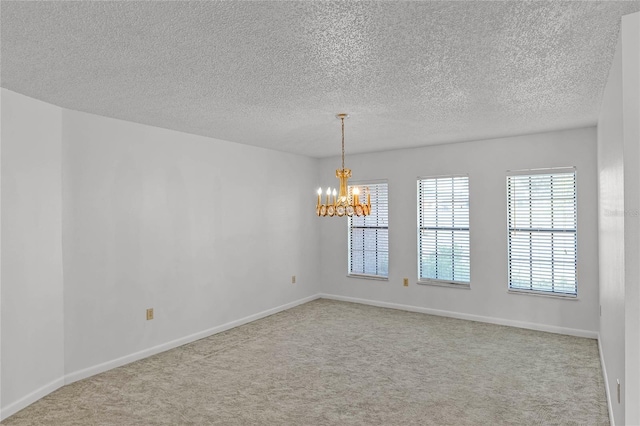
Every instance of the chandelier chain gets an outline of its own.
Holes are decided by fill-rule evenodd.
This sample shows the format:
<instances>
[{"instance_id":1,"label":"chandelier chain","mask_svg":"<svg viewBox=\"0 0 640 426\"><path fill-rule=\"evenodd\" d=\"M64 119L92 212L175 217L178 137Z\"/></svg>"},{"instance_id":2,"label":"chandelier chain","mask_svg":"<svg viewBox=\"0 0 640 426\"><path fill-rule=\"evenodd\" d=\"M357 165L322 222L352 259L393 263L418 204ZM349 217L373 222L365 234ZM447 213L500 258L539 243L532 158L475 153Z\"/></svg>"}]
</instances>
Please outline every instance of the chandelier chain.
<instances>
[{"instance_id":1,"label":"chandelier chain","mask_svg":"<svg viewBox=\"0 0 640 426\"><path fill-rule=\"evenodd\" d=\"M344 158L345 154L344 141L344 117L341 117L342 133L342 168L344 171Z\"/></svg>"}]
</instances>

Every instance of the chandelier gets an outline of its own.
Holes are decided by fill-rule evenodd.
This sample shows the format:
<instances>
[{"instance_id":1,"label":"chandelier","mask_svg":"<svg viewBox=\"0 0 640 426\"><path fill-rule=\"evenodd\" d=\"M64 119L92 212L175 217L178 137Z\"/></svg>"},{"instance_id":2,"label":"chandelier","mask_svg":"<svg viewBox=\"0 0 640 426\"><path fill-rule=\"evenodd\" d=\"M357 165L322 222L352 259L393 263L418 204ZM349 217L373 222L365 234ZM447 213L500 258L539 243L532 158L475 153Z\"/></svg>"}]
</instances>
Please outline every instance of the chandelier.
<instances>
[{"instance_id":1,"label":"chandelier","mask_svg":"<svg viewBox=\"0 0 640 426\"><path fill-rule=\"evenodd\" d=\"M350 216L367 216L371 213L370 194L367 188L363 188L363 197L366 191L366 203L361 205L360 196L360 188L354 186L349 194L348 185L348 178L352 177L352 170L344 168L344 119L349 117L349 114L341 113L335 116L341 120L342 134L342 168L336 170L336 177L340 180L339 193L334 189L326 188L326 199L324 205L322 202L322 188L318 188L317 195L316 215L324 217L327 216L331 217L336 216L341 217L345 215Z\"/></svg>"}]
</instances>

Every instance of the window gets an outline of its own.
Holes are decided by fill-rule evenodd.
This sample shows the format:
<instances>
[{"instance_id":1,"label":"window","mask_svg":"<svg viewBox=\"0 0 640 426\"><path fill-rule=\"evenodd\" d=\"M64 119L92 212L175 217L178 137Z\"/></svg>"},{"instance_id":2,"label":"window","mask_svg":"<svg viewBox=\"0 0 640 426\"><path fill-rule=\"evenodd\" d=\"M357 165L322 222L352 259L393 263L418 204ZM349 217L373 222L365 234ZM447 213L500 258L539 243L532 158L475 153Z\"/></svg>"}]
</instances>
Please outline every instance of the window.
<instances>
[{"instance_id":1,"label":"window","mask_svg":"<svg viewBox=\"0 0 640 426\"><path fill-rule=\"evenodd\" d=\"M576 192L576 174L574 169L563 169L537 173L515 174L507 177L508 205L508 269L509 289L513 290L539 292L553 294L577 296L577 215Z\"/></svg>"},{"instance_id":2,"label":"window","mask_svg":"<svg viewBox=\"0 0 640 426\"><path fill-rule=\"evenodd\" d=\"M448 176L446 177L422 178L418 179L418 272L419 280L427 282L436 280L451 283L468 285L470 281L469 215L469 183L468 176Z\"/></svg>"},{"instance_id":3,"label":"window","mask_svg":"<svg viewBox=\"0 0 640 426\"><path fill-rule=\"evenodd\" d=\"M353 216L348 218L349 268L349 275L360 275L384 278L388 278L388 261L389 257L388 240L388 184L384 182L358 185L356 186L368 188L371 201L371 213L367 216ZM349 190L350 196L352 187L350 185Z\"/></svg>"}]
</instances>

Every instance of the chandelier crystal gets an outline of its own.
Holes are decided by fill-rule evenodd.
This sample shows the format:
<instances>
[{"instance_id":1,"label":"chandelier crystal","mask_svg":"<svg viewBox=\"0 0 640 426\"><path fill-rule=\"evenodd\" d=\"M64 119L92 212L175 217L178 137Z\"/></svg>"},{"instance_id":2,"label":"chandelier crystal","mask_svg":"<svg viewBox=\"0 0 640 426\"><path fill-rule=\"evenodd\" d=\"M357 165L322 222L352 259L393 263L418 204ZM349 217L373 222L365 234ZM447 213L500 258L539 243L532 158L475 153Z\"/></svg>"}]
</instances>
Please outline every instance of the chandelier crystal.
<instances>
[{"instance_id":1,"label":"chandelier crystal","mask_svg":"<svg viewBox=\"0 0 640 426\"><path fill-rule=\"evenodd\" d=\"M340 181L338 193L335 189L327 188L325 203L322 203L322 197L323 191L320 187L317 192L317 196L316 215L323 217L327 216L332 217L336 216L341 217L345 215L350 216L367 216L371 213L370 194L367 188L363 188L363 198L366 192L366 203L361 204L360 195L360 188L354 186L349 194L348 179L353 176L351 170L344 167L344 119L350 116L345 113L340 113L335 116L341 120L342 134L342 168L336 170L336 176Z\"/></svg>"}]
</instances>

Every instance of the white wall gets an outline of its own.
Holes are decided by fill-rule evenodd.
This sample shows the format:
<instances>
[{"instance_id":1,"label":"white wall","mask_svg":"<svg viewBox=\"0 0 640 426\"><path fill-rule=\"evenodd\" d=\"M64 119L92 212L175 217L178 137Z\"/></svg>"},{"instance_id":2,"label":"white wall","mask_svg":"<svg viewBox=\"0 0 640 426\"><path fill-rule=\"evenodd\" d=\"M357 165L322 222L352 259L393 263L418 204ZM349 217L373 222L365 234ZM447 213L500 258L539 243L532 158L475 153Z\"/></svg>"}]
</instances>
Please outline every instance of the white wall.
<instances>
[{"instance_id":1,"label":"white wall","mask_svg":"<svg viewBox=\"0 0 640 426\"><path fill-rule=\"evenodd\" d=\"M63 291L61 223L61 109L57 107L2 89L2 102L1 227L2 252L1 261L1 337L2 415L10 414L25 397L31 402L61 385L64 371L63 344Z\"/></svg>"},{"instance_id":2,"label":"white wall","mask_svg":"<svg viewBox=\"0 0 640 426\"><path fill-rule=\"evenodd\" d=\"M1 307L2 303L2 276L1 272L2 268L1 266L2 252L2 201L1 193L2 181L2 155L1 157L2 149L2 103L1 99L2 97L2 93L0 89L0 420L3 420L2 411L3 406L2 401L2 311Z\"/></svg>"},{"instance_id":3,"label":"white wall","mask_svg":"<svg viewBox=\"0 0 640 426\"><path fill-rule=\"evenodd\" d=\"M599 263L600 301L602 308L600 323L600 336L604 362L606 366L609 392L611 399L613 416L617 424L624 424L624 406L617 403L616 379L622 379L624 375L624 227L625 222L623 141L622 128L622 103L621 44L619 40L604 94L598 125L599 227Z\"/></svg>"},{"instance_id":4,"label":"white wall","mask_svg":"<svg viewBox=\"0 0 640 426\"><path fill-rule=\"evenodd\" d=\"M63 172L65 299L65 370L69 374L318 293L317 266L317 230L315 224L313 191L318 163L313 159L66 110L63 114ZM145 309L154 307L155 320L145 321ZM297 284L291 284L291 275L297 275Z\"/></svg>"},{"instance_id":5,"label":"white wall","mask_svg":"<svg viewBox=\"0 0 640 426\"><path fill-rule=\"evenodd\" d=\"M1 294L2 420L64 384L281 309L318 294L318 230L315 222L313 189L317 175L318 160L61 109L2 89L2 283ZM145 321L145 310L154 307L155 320ZM297 275L297 284L291 284L291 275Z\"/></svg>"},{"instance_id":6,"label":"white wall","mask_svg":"<svg viewBox=\"0 0 640 426\"><path fill-rule=\"evenodd\" d=\"M514 137L360 155L346 155L346 165L354 171L353 181L387 179L389 184L389 240L390 250L389 281L379 281L347 277L347 226L345 220L321 218L322 263L321 274L325 292L334 295L418 307L424 310L475 319L595 337L598 329L598 297L596 167L596 128L585 128ZM511 170L558 167L577 166L578 216L578 300L507 293L506 171ZM443 175L448 174L468 174L470 181L471 290L417 284L416 180L418 176ZM315 186L335 186L334 170L340 166L339 157L321 161L320 176L324 179ZM410 287L402 287L402 277L410 278Z\"/></svg>"},{"instance_id":7,"label":"white wall","mask_svg":"<svg viewBox=\"0 0 640 426\"><path fill-rule=\"evenodd\" d=\"M621 29L622 51L622 85L624 156L624 208L632 213L625 220L625 237L624 241L625 259L625 378L624 386L625 410L625 424L640 424L640 12L623 16Z\"/></svg>"},{"instance_id":8,"label":"white wall","mask_svg":"<svg viewBox=\"0 0 640 426\"><path fill-rule=\"evenodd\" d=\"M600 295L602 310L600 321L600 339L613 417L616 424L640 425L640 293L639 289L640 269L640 229L639 225L640 199L640 134L639 130L640 114L639 102L640 96L640 12L623 17L621 32L605 89L598 124L599 251L600 273ZM621 403L617 402L617 380L621 382Z\"/></svg>"}]
</instances>

